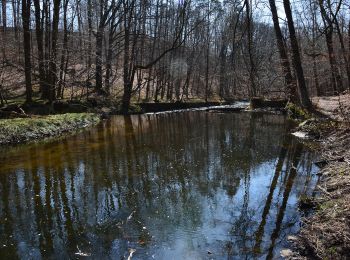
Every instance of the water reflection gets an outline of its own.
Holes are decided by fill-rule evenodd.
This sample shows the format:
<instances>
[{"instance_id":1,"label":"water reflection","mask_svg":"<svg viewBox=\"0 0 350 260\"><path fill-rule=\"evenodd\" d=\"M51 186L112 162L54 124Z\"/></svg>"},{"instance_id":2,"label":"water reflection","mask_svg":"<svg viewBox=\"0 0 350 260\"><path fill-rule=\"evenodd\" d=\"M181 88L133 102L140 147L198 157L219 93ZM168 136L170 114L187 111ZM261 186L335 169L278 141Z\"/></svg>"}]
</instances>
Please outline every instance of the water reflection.
<instances>
[{"instance_id":1,"label":"water reflection","mask_svg":"<svg viewBox=\"0 0 350 260\"><path fill-rule=\"evenodd\" d=\"M272 259L283 245L286 235L298 231L300 214L296 209L297 197L311 190L315 182L312 174L315 170L312 166L313 155L288 135L288 123L282 116L251 114L224 114L200 112L117 117L103 123L98 127L69 138L64 138L48 143L26 145L0 151L0 259L19 258L79 258L88 256L99 259L122 259L128 257L130 249L136 249L132 259L236 259L260 257Z\"/></svg>"}]
</instances>

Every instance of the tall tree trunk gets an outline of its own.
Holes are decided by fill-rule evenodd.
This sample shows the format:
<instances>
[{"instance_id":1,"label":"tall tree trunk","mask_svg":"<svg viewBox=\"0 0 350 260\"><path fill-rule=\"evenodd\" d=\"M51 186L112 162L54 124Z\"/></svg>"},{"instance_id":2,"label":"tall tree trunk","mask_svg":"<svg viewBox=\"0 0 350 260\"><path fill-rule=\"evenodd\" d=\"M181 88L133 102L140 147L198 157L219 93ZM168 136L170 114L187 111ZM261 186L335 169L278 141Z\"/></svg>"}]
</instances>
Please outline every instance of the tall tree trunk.
<instances>
[{"instance_id":1,"label":"tall tree trunk","mask_svg":"<svg viewBox=\"0 0 350 260\"><path fill-rule=\"evenodd\" d=\"M124 43L124 51L123 72L123 83L124 88L122 100L122 106L121 111L123 114L127 114L129 109L131 96L132 88L132 82L130 82L129 59L130 61L130 34L129 25L125 17L124 26L125 30Z\"/></svg>"},{"instance_id":2,"label":"tall tree trunk","mask_svg":"<svg viewBox=\"0 0 350 260\"><path fill-rule=\"evenodd\" d=\"M57 77L57 50L58 34L58 30L59 16L61 0L54 0L53 5L54 3L53 10L52 30L51 47L51 51L49 69L49 89L50 87L49 96L49 101L52 102L55 100L56 96L55 89L56 89Z\"/></svg>"},{"instance_id":3,"label":"tall tree trunk","mask_svg":"<svg viewBox=\"0 0 350 260\"><path fill-rule=\"evenodd\" d=\"M271 10L274 27L275 34L276 36L277 46L279 51L281 64L284 77L288 92L288 97L290 101L294 102L294 103L298 101L296 87L296 83L291 71L290 64L286 48L284 41L282 32L280 28L279 21L279 19L275 2L275 0L269 0L270 8Z\"/></svg>"},{"instance_id":4,"label":"tall tree trunk","mask_svg":"<svg viewBox=\"0 0 350 260\"><path fill-rule=\"evenodd\" d=\"M316 16L317 8L317 4L315 1L311 0L310 1L310 9L312 13L312 60L313 68L312 66L313 72L314 82L317 96L321 96L322 94L319 82L319 78L317 69L316 52L316 43L317 37L316 33L317 29L317 14Z\"/></svg>"},{"instance_id":5,"label":"tall tree trunk","mask_svg":"<svg viewBox=\"0 0 350 260\"><path fill-rule=\"evenodd\" d=\"M134 57L134 51L136 40L131 44L130 37L132 33L131 31L132 19L134 14L135 0L127 1L129 0L124 0L123 4L124 8L124 15L123 19L124 31L124 46L123 53L124 57L123 66L123 85L124 89L123 94L121 111L123 114L127 114L129 110L132 93L133 81L134 81L135 69L133 65L134 60L130 57ZM130 50L130 46L132 47Z\"/></svg>"},{"instance_id":6,"label":"tall tree trunk","mask_svg":"<svg viewBox=\"0 0 350 260\"><path fill-rule=\"evenodd\" d=\"M316 95L318 96L322 95L320 87L318 75L317 68L317 64L315 55L314 54L312 58L313 62L313 74L315 83Z\"/></svg>"},{"instance_id":7,"label":"tall tree trunk","mask_svg":"<svg viewBox=\"0 0 350 260\"><path fill-rule=\"evenodd\" d=\"M106 93L109 94L110 94L111 81L112 71L112 64L113 48L113 44L114 30L112 25L111 25L108 38L108 47L106 53L106 70L105 83Z\"/></svg>"},{"instance_id":8,"label":"tall tree trunk","mask_svg":"<svg viewBox=\"0 0 350 260\"><path fill-rule=\"evenodd\" d=\"M219 95L221 99L224 98L225 94L225 89L227 88L226 79L226 61L227 49L227 45L226 40L224 36L224 32L223 31L221 39L222 37L222 40L219 57L220 59L220 63L219 82ZM191 70L191 69L192 68L188 69Z\"/></svg>"},{"instance_id":9,"label":"tall tree trunk","mask_svg":"<svg viewBox=\"0 0 350 260\"><path fill-rule=\"evenodd\" d=\"M325 35L328 53L329 61L331 69L331 80L332 84L333 94L337 94L342 88L342 84L341 77L340 77L338 69L334 50L333 35L333 30L329 28L327 29L326 30Z\"/></svg>"},{"instance_id":10,"label":"tall tree trunk","mask_svg":"<svg viewBox=\"0 0 350 260\"><path fill-rule=\"evenodd\" d=\"M3 31L6 31L7 25L7 0L2 0L2 26Z\"/></svg>"},{"instance_id":11,"label":"tall tree trunk","mask_svg":"<svg viewBox=\"0 0 350 260\"><path fill-rule=\"evenodd\" d=\"M210 50L210 1L208 0L207 5L207 25L206 48L206 59L205 78L205 102L208 102L209 92L209 68Z\"/></svg>"},{"instance_id":12,"label":"tall tree trunk","mask_svg":"<svg viewBox=\"0 0 350 260\"><path fill-rule=\"evenodd\" d=\"M43 49L44 53L43 57L44 55L43 63L45 76L44 77L44 88L42 94L42 99L49 99L50 97L50 77L49 72L50 74L49 66L50 62L50 52L51 46L50 48L51 40L51 8L50 1L52 0L43 0L43 20L41 24L45 39L44 40L44 47Z\"/></svg>"},{"instance_id":13,"label":"tall tree trunk","mask_svg":"<svg viewBox=\"0 0 350 260\"><path fill-rule=\"evenodd\" d=\"M249 76L250 84L249 93L250 97L253 97L257 95L256 83L255 80L257 71L256 70L253 54L253 39L252 24L253 26L252 19L250 3L250 0L245 0L246 10L246 19L247 29L248 45L249 65Z\"/></svg>"},{"instance_id":14,"label":"tall tree trunk","mask_svg":"<svg viewBox=\"0 0 350 260\"><path fill-rule=\"evenodd\" d=\"M66 59L68 59L68 37L67 12L69 0L64 0L63 7L63 24L64 22L63 29L63 46L60 64L60 73L59 82L57 90L57 97L59 98L63 98L64 82L65 69Z\"/></svg>"},{"instance_id":15,"label":"tall tree trunk","mask_svg":"<svg viewBox=\"0 0 350 260\"><path fill-rule=\"evenodd\" d=\"M101 26L99 26L99 27L96 34L96 51L95 53L96 57L95 64L96 62L95 79L96 82L95 89L98 94L102 94L102 55L104 28Z\"/></svg>"},{"instance_id":16,"label":"tall tree trunk","mask_svg":"<svg viewBox=\"0 0 350 260\"><path fill-rule=\"evenodd\" d=\"M24 51L25 69L25 73L26 95L26 102L31 102L32 100L32 92L31 71L31 60L30 29L30 10L31 0L22 0L22 12L23 34L23 45Z\"/></svg>"},{"instance_id":17,"label":"tall tree trunk","mask_svg":"<svg viewBox=\"0 0 350 260\"><path fill-rule=\"evenodd\" d=\"M310 100L306 85L303 68L302 67L301 59L299 51L299 47L297 38L294 25L290 2L289 0L283 0L284 9L286 15L290 38L291 42L292 52L292 58L294 69L295 69L297 78L301 104L304 108L308 109L312 109L312 104Z\"/></svg>"},{"instance_id":18,"label":"tall tree trunk","mask_svg":"<svg viewBox=\"0 0 350 260\"><path fill-rule=\"evenodd\" d=\"M92 62L91 52L92 48L92 21L93 17L92 12L92 0L87 0L87 11L88 29L88 35L87 60L87 77L86 84L87 86L91 85L90 80L90 70ZM88 91L87 89L87 93L88 95Z\"/></svg>"},{"instance_id":19,"label":"tall tree trunk","mask_svg":"<svg viewBox=\"0 0 350 260\"><path fill-rule=\"evenodd\" d=\"M38 53L38 57L39 77L39 81L40 89L42 96L42 98L48 98L47 92L47 88L45 72L44 56L43 35L43 31L41 15L40 0L34 0L35 14L35 23L36 37Z\"/></svg>"},{"instance_id":20,"label":"tall tree trunk","mask_svg":"<svg viewBox=\"0 0 350 260\"><path fill-rule=\"evenodd\" d=\"M349 62L350 63L350 21L349 19L348 30L348 60ZM349 66L350 66L350 64L349 63ZM349 8L350 10L350 7ZM349 80L350 82L350 79Z\"/></svg>"},{"instance_id":21,"label":"tall tree trunk","mask_svg":"<svg viewBox=\"0 0 350 260\"><path fill-rule=\"evenodd\" d=\"M18 22L17 9L19 8L18 6L18 2L16 0L12 0L12 9L13 21L15 36L15 40L18 40Z\"/></svg>"},{"instance_id":22,"label":"tall tree trunk","mask_svg":"<svg viewBox=\"0 0 350 260\"><path fill-rule=\"evenodd\" d=\"M3 59L6 60L6 51L7 33L7 5L7 0L2 0L2 39L2 49Z\"/></svg>"},{"instance_id":23,"label":"tall tree trunk","mask_svg":"<svg viewBox=\"0 0 350 260\"><path fill-rule=\"evenodd\" d=\"M209 43L206 49L207 50L206 53L206 59L205 76L205 102L208 102L209 94L209 51L210 53L209 48Z\"/></svg>"},{"instance_id":24,"label":"tall tree trunk","mask_svg":"<svg viewBox=\"0 0 350 260\"><path fill-rule=\"evenodd\" d=\"M324 0L319 0L319 5L323 23L325 28L325 35L328 52L329 61L331 69L331 82L333 91L333 95L339 93L337 92L342 90L342 83L341 78L339 74L336 58L334 49L333 34L333 20L328 14L324 6Z\"/></svg>"},{"instance_id":25,"label":"tall tree trunk","mask_svg":"<svg viewBox=\"0 0 350 260\"><path fill-rule=\"evenodd\" d=\"M344 39L337 16L332 12L331 12L334 22L337 32L340 45L341 49L342 56L345 64L345 67L348 80L348 85L347 87L350 91L350 65L349 60L347 56L347 53L344 41Z\"/></svg>"}]
</instances>

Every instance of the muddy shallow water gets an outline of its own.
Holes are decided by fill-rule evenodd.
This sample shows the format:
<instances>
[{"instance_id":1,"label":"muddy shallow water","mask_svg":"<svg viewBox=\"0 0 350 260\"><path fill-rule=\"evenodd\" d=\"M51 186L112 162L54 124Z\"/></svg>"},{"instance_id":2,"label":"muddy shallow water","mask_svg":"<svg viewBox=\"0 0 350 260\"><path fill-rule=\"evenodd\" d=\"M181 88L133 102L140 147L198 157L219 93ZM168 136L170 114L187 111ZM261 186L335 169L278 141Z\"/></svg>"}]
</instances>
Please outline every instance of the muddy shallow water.
<instances>
[{"instance_id":1,"label":"muddy shallow water","mask_svg":"<svg viewBox=\"0 0 350 260\"><path fill-rule=\"evenodd\" d=\"M285 237L299 230L301 213L297 206L299 196L312 192L316 180L315 173L317 169L311 164L316 156L289 134L289 124L283 116L277 115L246 113L209 113L202 110L178 113L150 114L127 117L117 116L77 135L47 142L0 149L0 258L40 259L44 258L73 259L125 259L133 252L132 259L230 259L271 258L278 257L281 249L286 246Z\"/></svg>"}]
</instances>

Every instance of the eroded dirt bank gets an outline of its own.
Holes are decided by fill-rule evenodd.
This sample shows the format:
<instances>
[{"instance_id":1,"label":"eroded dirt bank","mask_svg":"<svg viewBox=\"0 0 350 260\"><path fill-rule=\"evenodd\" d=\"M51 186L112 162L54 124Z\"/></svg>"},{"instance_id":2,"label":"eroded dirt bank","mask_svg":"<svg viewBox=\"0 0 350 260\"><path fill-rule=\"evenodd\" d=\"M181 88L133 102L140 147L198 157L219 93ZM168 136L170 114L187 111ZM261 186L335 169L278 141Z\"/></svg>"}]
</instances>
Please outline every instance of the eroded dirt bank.
<instances>
[{"instance_id":1,"label":"eroded dirt bank","mask_svg":"<svg viewBox=\"0 0 350 260\"><path fill-rule=\"evenodd\" d=\"M318 187L321 195L315 202L316 210L315 214L310 217L305 219L305 225L302 229L300 235L300 240L301 249L304 250L304 254L313 257L323 259L350 259L350 129L344 128L335 130L328 134L323 143L322 158L325 165L321 168L320 172L322 179Z\"/></svg>"},{"instance_id":2,"label":"eroded dirt bank","mask_svg":"<svg viewBox=\"0 0 350 260\"><path fill-rule=\"evenodd\" d=\"M291 251L284 255L288 259L350 259L350 125L342 120L342 122L336 122L328 120L316 120L310 123L303 124L298 130L312 133L311 136L318 138L321 144L319 148L320 160L318 163L320 167L320 181L316 189L319 195L314 198L307 198L300 203L313 207L314 211L312 215L304 219L304 224L301 229L300 234L296 237L290 237L291 242L295 245L294 252ZM339 108L333 109L335 116L340 116L341 112L348 111L347 107ZM341 115L343 119L347 118L344 113ZM322 107L317 108L322 111Z\"/></svg>"}]
</instances>

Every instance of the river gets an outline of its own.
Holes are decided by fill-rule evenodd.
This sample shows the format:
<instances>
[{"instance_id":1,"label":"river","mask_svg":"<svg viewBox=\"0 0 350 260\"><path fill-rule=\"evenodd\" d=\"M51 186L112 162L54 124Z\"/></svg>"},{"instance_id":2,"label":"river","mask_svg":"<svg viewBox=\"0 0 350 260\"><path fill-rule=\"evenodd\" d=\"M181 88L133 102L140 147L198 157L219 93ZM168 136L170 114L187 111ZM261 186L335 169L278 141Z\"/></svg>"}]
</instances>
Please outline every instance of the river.
<instances>
[{"instance_id":1,"label":"river","mask_svg":"<svg viewBox=\"0 0 350 260\"><path fill-rule=\"evenodd\" d=\"M188 111L176 113L165 113L128 116L116 116L94 127L74 135L37 143L0 148L0 259L128 259L202 259L249 259L254 258L271 259L279 256L279 251L287 246L286 237L299 231L302 212L298 210L298 198L312 192L316 182L316 168L312 163L317 156L290 134L290 122L282 115L250 113L212 113L204 111Z\"/></svg>"}]
</instances>

